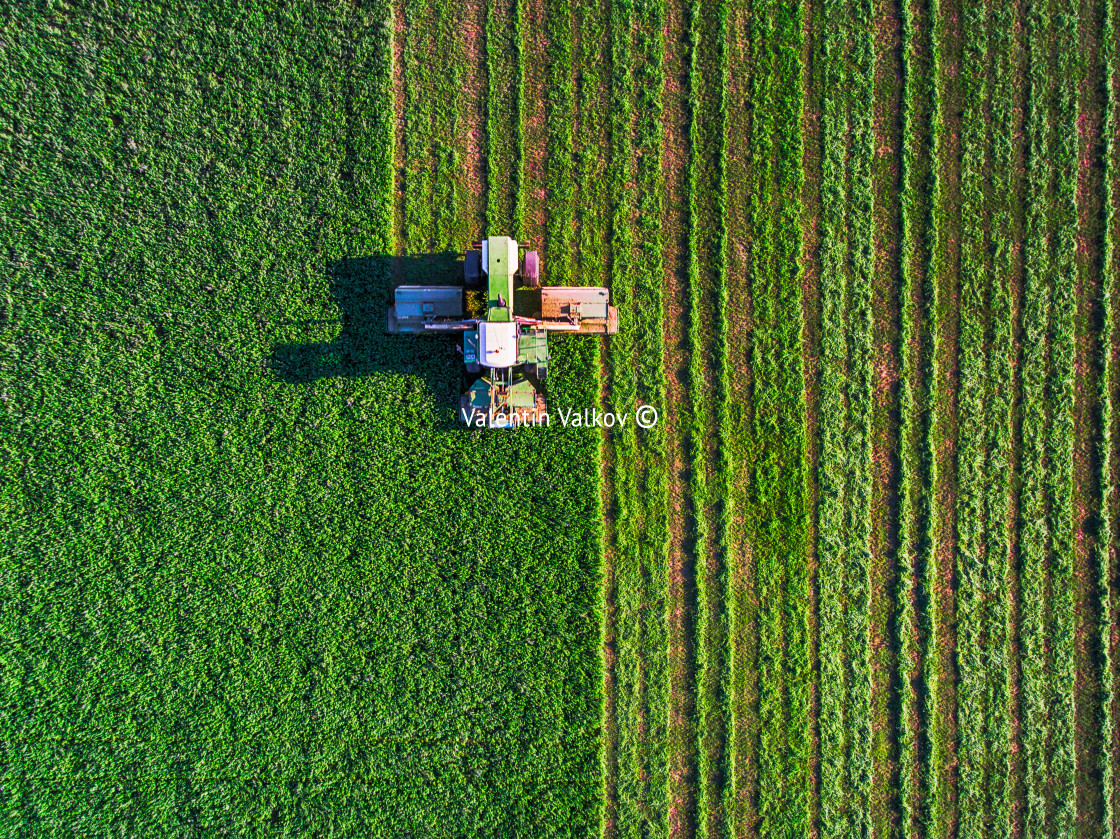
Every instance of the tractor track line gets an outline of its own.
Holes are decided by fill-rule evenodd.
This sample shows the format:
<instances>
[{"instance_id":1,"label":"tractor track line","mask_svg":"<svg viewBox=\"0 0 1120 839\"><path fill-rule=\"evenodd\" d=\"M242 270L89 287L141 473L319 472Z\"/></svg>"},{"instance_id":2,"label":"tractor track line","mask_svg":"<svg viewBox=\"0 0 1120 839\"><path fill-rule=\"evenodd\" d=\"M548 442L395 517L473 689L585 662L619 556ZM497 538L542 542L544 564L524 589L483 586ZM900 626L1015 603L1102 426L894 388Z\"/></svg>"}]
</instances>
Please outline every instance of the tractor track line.
<instances>
[{"instance_id":1,"label":"tractor track line","mask_svg":"<svg viewBox=\"0 0 1120 839\"><path fill-rule=\"evenodd\" d=\"M935 685L931 759L934 776L930 830L944 837L958 835L958 764L956 584L957 524L957 436L959 432L959 340L961 161L959 90L962 39L960 6L956 0L941 0L935 5L934 34L937 86L935 149L937 239L934 247L935 395L932 440L934 462L933 515L934 559L932 600L934 632L932 651L937 669Z\"/></svg>"},{"instance_id":2,"label":"tractor track line","mask_svg":"<svg viewBox=\"0 0 1120 839\"><path fill-rule=\"evenodd\" d=\"M871 437L872 479L870 561L869 645L872 685L872 834L880 839L897 835L901 825L901 803L898 796L900 775L899 718L898 617L895 604L900 580L898 561L901 468L900 459L901 311L899 291L902 287L900 242L901 218L902 68L901 7L898 0L878 0L874 7L875 48L873 117L874 157L872 163L873 195L874 297L878 301L873 310L873 407Z\"/></svg>"},{"instance_id":3,"label":"tractor track line","mask_svg":"<svg viewBox=\"0 0 1120 839\"><path fill-rule=\"evenodd\" d=\"M820 281L822 271L820 217L821 213L822 141L819 76L815 63L817 53L815 25L817 5L823 0L805 0L802 18L802 132L804 139L802 159L802 240L801 263L802 289L802 341L805 413L804 438L806 467L805 500L808 512L805 547L810 599L809 607L810 703L809 713L810 747L808 773L810 838L820 839L821 795L820 599L818 542L820 528L819 507L820 495L819 466L821 459L821 339L822 307Z\"/></svg>"},{"instance_id":4,"label":"tractor track line","mask_svg":"<svg viewBox=\"0 0 1120 839\"><path fill-rule=\"evenodd\" d=\"M1102 458L1105 438L1103 405L1100 399L1105 349L1102 338L1104 315L1103 240L1105 216L1104 168L1099 165L1104 156L1103 122L1106 104L1100 35L1104 25L1105 9L1103 0L1080 0L1078 40L1081 46L1083 75L1078 84L1077 265L1077 308L1075 337L1073 502L1075 602L1078 618L1075 628L1075 722L1076 822L1084 828L1104 823L1106 802L1104 792L1107 727L1099 724L1105 706L1104 665L1107 661L1100 631L1107 591L1103 588L1101 572L1106 553L1097 524L1103 511Z\"/></svg>"}]
</instances>

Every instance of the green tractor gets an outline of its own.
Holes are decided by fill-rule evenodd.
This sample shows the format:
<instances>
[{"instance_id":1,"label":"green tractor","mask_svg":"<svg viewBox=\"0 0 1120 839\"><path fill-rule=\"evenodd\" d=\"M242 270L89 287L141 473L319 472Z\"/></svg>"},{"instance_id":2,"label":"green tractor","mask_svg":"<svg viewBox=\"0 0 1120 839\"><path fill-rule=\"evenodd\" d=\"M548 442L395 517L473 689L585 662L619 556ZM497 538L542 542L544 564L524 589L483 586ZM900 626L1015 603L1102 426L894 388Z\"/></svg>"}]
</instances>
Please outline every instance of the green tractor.
<instances>
[{"instance_id":1,"label":"green tractor","mask_svg":"<svg viewBox=\"0 0 1120 839\"><path fill-rule=\"evenodd\" d=\"M544 390L549 361L547 335L551 331L585 334L613 334L617 332L617 308L609 305L609 290L601 287L540 287L540 261L537 253L507 236L492 236L475 243L463 256L463 286L399 286L394 293L394 305L388 310L387 327L388 333L461 333L465 376L459 416L467 425L493 427L533 425L548 421ZM515 313L515 284L520 283Z\"/></svg>"}]
</instances>

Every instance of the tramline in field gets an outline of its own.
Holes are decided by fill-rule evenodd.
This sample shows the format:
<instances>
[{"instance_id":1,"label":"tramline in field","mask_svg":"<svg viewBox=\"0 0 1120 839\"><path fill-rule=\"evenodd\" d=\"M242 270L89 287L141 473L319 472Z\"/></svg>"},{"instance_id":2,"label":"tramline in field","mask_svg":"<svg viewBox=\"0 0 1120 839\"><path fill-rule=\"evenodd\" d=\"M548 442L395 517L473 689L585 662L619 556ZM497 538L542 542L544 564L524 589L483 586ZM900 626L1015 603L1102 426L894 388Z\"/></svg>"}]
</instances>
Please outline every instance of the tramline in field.
<instances>
[{"instance_id":1,"label":"tramline in field","mask_svg":"<svg viewBox=\"0 0 1120 839\"><path fill-rule=\"evenodd\" d=\"M609 305L609 290L602 287L539 286L540 262L537 252L506 236L492 236L474 243L463 257L463 286L399 286L394 293L394 305L388 309L387 328L388 333L462 333L462 351L465 371L464 390L460 399L460 417L464 423L500 427L543 422L547 412L544 390L549 361L547 338L549 331L585 334L613 334L618 331L617 308ZM514 291L517 279L522 287Z\"/></svg>"}]
</instances>

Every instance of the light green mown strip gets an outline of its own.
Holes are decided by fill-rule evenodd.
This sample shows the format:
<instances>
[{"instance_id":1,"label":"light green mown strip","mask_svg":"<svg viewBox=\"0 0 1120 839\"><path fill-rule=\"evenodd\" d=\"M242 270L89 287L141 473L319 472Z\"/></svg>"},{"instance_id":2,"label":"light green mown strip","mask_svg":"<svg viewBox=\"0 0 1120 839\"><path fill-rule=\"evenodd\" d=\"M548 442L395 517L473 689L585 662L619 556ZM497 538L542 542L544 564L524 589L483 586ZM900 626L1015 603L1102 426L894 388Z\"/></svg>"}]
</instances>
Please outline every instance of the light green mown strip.
<instances>
[{"instance_id":1,"label":"light green mown strip","mask_svg":"<svg viewBox=\"0 0 1120 839\"><path fill-rule=\"evenodd\" d=\"M1032 99L1028 125L1031 150L1024 387L1023 501L1024 637L1023 685L1027 763L1027 833L1041 835L1064 835L1074 827L1073 691L1073 559L1071 494L1072 466L1072 403L1075 267L1076 98L1067 46L1076 33L1076 4L1057 0L1032 6L1031 80Z\"/></svg>"},{"instance_id":2,"label":"light green mown strip","mask_svg":"<svg viewBox=\"0 0 1120 839\"><path fill-rule=\"evenodd\" d=\"M402 9L406 25L402 50L404 81L404 111L406 129L403 152L404 166L404 218L400 226L401 244L404 254L421 255L460 250L462 243L455 241L455 222L458 205L455 186L459 177L457 142L457 105L463 77L461 49L448 55L446 44L460 45L453 35L457 27L457 15L450 5L428 0L404 0ZM401 282L424 283L450 280L448 260L422 259L403 261ZM433 54L442 55L437 68L432 65Z\"/></svg>"},{"instance_id":3,"label":"light green mown strip","mask_svg":"<svg viewBox=\"0 0 1120 839\"><path fill-rule=\"evenodd\" d=\"M520 223L522 209L517 200L523 164L519 153L522 135L522 118L520 104L521 79L517 0L498 0L487 4L485 42L489 90L487 99L488 171L487 230L496 232L509 230L506 235L517 236L522 234L514 228ZM432 62L443 63L447 46L459 40L455 33L448 33L441 47L428 55L429 67ZM429 107L441 107L437 103L429 103Z\"/></svg>"},{"instance_id":4,"label":"light green mown strip","mask_svg":"<svg viewBox=\"0 0 1120 839\"><path fill-rule=\"evenodd\" d=\"M930 177L931 65L929 39L928 8L922 0L910 0L903 5L905 91L903 95L902 292L903 303L900 340L903 382L900 403L900 441L901 493L899 537L900 595L908 600L902 610L899 629L900 641L902 746L900 750L901 794L904 834L909 837L917 836L930 786L928 760L924 759L930 704L929 691L918 692L923 678L922 657L927 654L931 630L925 572L930 565L929 536L930 518L929 427L931 336L928 306L933 294L929 274L931 213L928 185Z\"/></svg>"},{"instance_id":5,"label":"light green mown strip","mask_svg":"<svg viewBox=\"0 0 1120 839\"><path fill-rule=\"evenodd\" d=\"M644 608L641 614L644 704L648 731L644 747L652 802L662 801L669 781L665 754L668 696L667 616L662 605L668 602L667 555L669 541L668 520L668 478L665 427L666 410L663 336L663 237L661 229L661 94L663 83L663 46L661 36L667 11L663 0L641 0L635 3L632 55L638 58L629 87L634 93L631 153L635 160L631 176L635 185L631 207L633 229L630 259L632 279L634 365L636 380L631 404L615 402L620 411L633 411L641 404L652 404L661 420L654 429L636 431L640 456L639 493L646 516L636 545L644 582ZM653 825L662 817L651 807Z\"/></svg>"},{"instance_id":6,"label":"light green mown strip","mask_svg":"<svg viewBox=\"0 0 1120 839\"><path fill-rule=\"evenodd\" d=\"M688 323L690 408L684 447L691 462L691 508L688 513L696 584L695 690L696 694L695 727L685 726L685 731L697 738L684 746L682 757L697 788L679 797L696 807L695 823L700 829L711 824L710 802L719 800L723 791L710 789L712 755L719 756L726 741L725 713L720 705L727 668L726 554L719 548L726 504L727 463L721 460L724 448L710 445L727 389L726 292L726 71L727 4L722 0L691 3L687 18L693 48L690 52L689 201Z\"/></svg>"},{"instance_id":7,"label":"light green mown strip","mask_svg":"<svg viewBox=\"0 0 1120 839\"><path fill-rule=\"evenodd\" d=\"M619 735L617 793L618 802L617 835L622 837L639 836L665 819L664 789L650 786L645 777L647 748L641 730L643 716L661 712L661 707L646 708L643 661L645 652L643 611L647 601L639 546L646 517L639 481L640 459L635 426L631 424L610 434L613 468L612 490L616 506L614 537L615 629L617 639L616 714ZM624 410L635 401L633 290L635 274L632 262L633 238L630 222L630 192L625 187L631 168L630 130L634 95L629 37L632 24L632 6L610 4L611 87L609 112L600 117L609 117L610 245L609 280L613 303L620 308L619 331L608 343L609 382L612 403L607 409Z\"/></svg>"},{"instance_id":8,"label":"light green mown strip","mask_svg":"<svg viewBox=\"0 0 1120 839\"><path fill-rule=\"evenodd\" d=\"M807 626L808 584L805 567L805 476L803 422L805 406L801 356L800 200L802 149L800 138L801 98L801 7L796 0L780 0L755 5L752 11L752 99L754 114L750 144L752 185L752 253L751 298L753 303L752 404L751 444L743 455L753 471L752 490L743 510L749 528L759 601L760 695L760 832L769 836L803 837L808 832L809 666Z\"/></svg>"},{"instance_id":9,"label":"light green mown strip","mask_svg":"<svg viewBox=\"0 0 1120 839\"><path fill-rule=\"evenodd\" d=\"M555 285L574 284L573 268L575 261L572 242L575 205L574 163L572 158L575 105L573 87L572 4L567 0L545 0L548 40L547 102L545 112L548 125L548 199L545 237L549 244L546 256L548 260L548 283Z\"/></svg>"},{"instance_id":10,"label":"light green mown strip","mask_svg":"<svg viewBox=\"0 0 1120 839\"><path fill-rule=\"evenodd\" d=\"M753 57L750 48L752 21L750 0L730 0L727 52L728 113L726 174L727 192L725 211L728 240L726 273L728 292L725 314L731 325L728 344L730 374L724 412L720 418L721 438L729 462L729 496L725 511L729 524L722 535L728 574L729 668L727 690L729 726L722 807L725 826L719 823L717 806L711 804L707 818L708 837L743 835L757 819L758 747L761 721L757 704L758 674L757 589L753 580L752 478L749 459L754 431L751 358L753 337L747 327L752 312L750 252L755 197L751 177L751 84Z\"/></svg>"},{"instance_id":11,"label":"light green mown strip","mask_svg":"<svg viewBox=\"0 0 1120 839\"><path fill-rule=\"evenodd\" d=\"M1009 494L1010 366L1010 300L1007 292L1009 208L1006 190L1010 152L1010 7L1004 2L989 9L982 3L962 3L963 19L977 21L963 47L963 90L961 192L960 427L970 430L960 436L958 467L958 640L960 747L960 826L970 836L1002 836L1009 824L1007 793L1009 726L1007 708L1006 580L1008 545L1006 502Z\"/></svg>"},{"instance_id":12,"label":"light green mown strip","mask_svg":"<svg viewBox=\"0 0 1120 839\"><path fill-rule=\"evenodd\" d=\"M616 680L618 743L617 813L607 814L618 836L641 836L665 830L668 816L666 713L668 707L666 615L661 607L666 602L667 496L664 437L662 430L642 431L632 419L637 405L646 401L658 406L664 418L664 375L662 367L660 276L659 183L660 33L665 9L661 3L643 2L630 7L611 5L610 183L611 207L610 283L613 303L619 307L619 333L609 340L610 409L631 415L626 426L610 434L616 504L615 539L616 632L618 637Z\"/></svg>"},{"instance_id":13,"label":"light green mown strip","mask_svg":"<svg viewBox=\"0 0 1120 839\"><path fill-rule=\"evenodd\" d=\"M930 430L932 497L931 553L927 576L932 627L925 670L927 688L931 695L927 725L930 732L930 785L927 830L933 835L948 835L954 818L959 784L955 763L959 739L959 722L956 693L959 681L953 653L955 622L953 584L960 578L956 568L958 523L955 512L960 427L958 422L960 334L960 252L961 225L959 195L960 168L957 117L961 93L958 69L961 35L965 27L957 0L935 0L931 3L934 110L932 131L933 153L931 256L933 353L933 371Z\"/></svg>"},{"instance_id":14,"label":"light green mown strip","mask_svg":"<svg viewBox=\"0 0 1120 839\"><path fill-rule=\"evenodd\" d=\"M870 490L871 338L871 143L872 63L869 9L856 10L841 2L822 2L817 27L823 89L822 240L822 363L821 402L822 436L819 547L821 631L821 832L826 838L864 835L869 829L870 759L870 676L867 641Z\"/></svg>"}]
</instances>

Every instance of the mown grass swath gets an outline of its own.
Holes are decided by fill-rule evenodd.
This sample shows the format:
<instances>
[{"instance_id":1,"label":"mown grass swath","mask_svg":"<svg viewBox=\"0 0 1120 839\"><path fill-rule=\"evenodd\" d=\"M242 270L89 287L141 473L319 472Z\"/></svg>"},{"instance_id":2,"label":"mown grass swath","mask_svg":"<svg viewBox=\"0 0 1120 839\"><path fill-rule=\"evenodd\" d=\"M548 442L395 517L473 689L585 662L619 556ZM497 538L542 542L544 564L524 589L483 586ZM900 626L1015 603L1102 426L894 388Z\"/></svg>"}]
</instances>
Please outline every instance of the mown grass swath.
<instances>
[{"instance_id":1,"label":"mown grass swath","mask_svg":"<svg viewBox=\"0 0 1120 839\"><path fill-rule=\"evenodd\" d=\"M617 638L616 711L619 735L616 788L618 813L609 818L618 836L636 836L669 818L665 797L669 791L662 762L666 705L664 610L665 586L663 560L668 532L665 528L664 463L656 442L660 432L646 433L630 422L609 434L614 480L614 625ZM609 344L609 409L632 413L640 400L659 393L661 348L660 303L647 275L656 272L656 233L647 217L645 234L653 234L653 241L642 241L634 198L648 213L656 211L656 101L641 93L635 76L642 71L642 82L655 84L659 68L644 64L648 53L636 51L633 36L638 19L644 29L660 15L657 3L640 3L633 7L610 7L609 171L609 282L616 305L627 313ZM640 172L636 165L635 144L648 160ZM641 177L645 196L625 187Z\"/></svg>"},{"instance_id":2,"label":"mown grass swath","mask_svg":"<svg viewBox=\"0 0 1120 839\"><path fill-rule=\"evenodd\" d=\"M465 834L587 835L596 829L597 438L553 428L505 438L453 429L460 371L450 344L382 334L392 252L391 16L387 6L338 11L307 4L288 10L241 4L171 12L157 6L4 18L3 99L19 126L4 132L0 208L8 269L2 364L3 513L4 658L24 675L5 695L4 740L21 746L6 781L22 832L153 835L195 832L240 835L436 835L453 823ZM406 251L444 244L457 212L446 175L444 117L419 100L405 141ZM594 397L591 357L557 364L552 396L562 404ZM456 53L418 80L453 109ZM400 71L416 73L421 40L408 42ZM438 274L438 261L415 272Z\"/></svg>"},{"instance_id":3,"label":"mown grass swath","mask_svg":"<svg viewBox=\"0 0 1120 839\"><path fill-rule=\"evenodd\" d=\"M1024 621L1023 632L1023 680L1027 782L1026 830L1051 832L1072 829L1073 811L1072 517L1069 502L1072 435L1073 272L1072 255L1075 222L1073 189L1076 155L1072 147L1075 115L1069 75L1061 76L1069 22L1076 23L1076 15L1067 3L1033 4L1030 23L1036 35L1030 69L1032 97L1028 124L1031 152L1023 380L1022 547Z\"/></svg>"},{"instance_id":4,"label":"mown grass swath","mask_svg":"<svg viewBox=\"0 0 1120 839\"><path fill-rule=\"evenodd\" d=\"M1006 561L1008 550L1006 505L1009 491L1008 434L1010 427L1010 301L1004 279L1008 273L1006 237L999 234L1010 226L1005 187L1008 181L1006 163L1010 158L1010 106L1008 89L1011 21L1007 4L992 8L968 2L962 6L963 19L977 21L963 47L961 139L960 390L960 426L973 431L961 435L958 459L958 641L960 745L960 826L971 835L1000 835L1009 823L1006 788L1008 769Z\"/></svg>"},{"instance_id":5,"label":"mown grass swath","mask_svg":"<svg viewBox=\"0 0 1120 839\"><path fill-rule=\"evenodd\" d=\"M727 242L725 266L728 378L724 412L721 416L721 438L728 462L726 517L727 525L721 536L727 570L727 613L729 640L727 687L727 740L722 802L712 801L718 782L719 758L702 755L704 825L708 837L732 835L757 821L760 717L758 710L758 609L754 570L753 479L750 458L753 435L753 334L749 327L752 316L752 232L755 191L752 176L752 109L748 106L753 94L752 9L748 0L729 0L726 55L728 120L725 172L727 193L724 208Z\"/></svg>"},{"instance_id":6,"label":"mown grass swath","mask_svg":"<svg viewBox=\"0 0 1120 839\"><path fill-rule=\"evenodd\" d=\"M840 3L821 3L818 26L822 83L826 92L822 109L823 177L821 189L822 295L821 399L822 429L819 537L821 729L821 834L826 837L860 835L869 829L870 766L870 679L867 642L870 476L869 452L871 381L869 341L871 330L871 194L870 190L872 63L869 13Z\"/></svg>"},{"instance_id":7,"label":"mown grass swath","mask_svg":"<svg viewBox=\"0 0 1120 839\"><path fill-rule=\"evenodd\" d=\"M689 91L688 244L688 388L691 405L684 435L684 449L689 459L692 501L687 514L691 526L684 543L691 546L697 601L695 650L694 677L696 730L684 756L693 765L694 815L681 824L714 827L712 809L723 793L711 787L726 737L722 707L723 683L727 673L726 564L720 541L726 502L723 492L727 471L721 447L717 446L711 429L719 427L720 412L726 390L726 328L723 315L726 309L726 130L727 126L726 71L727 3L722 0L693 1L688 12L690 51Z\"/></svg>"},{"instance_id":8,"label":"mown grass swath","mask_svg":"<svg viewBox=\"0 0 1120 839\"><path fill-rule=\"evenodd\" d=\"M760 772L759 829L768 835L802 836L808 830L809 674L807 623L808 582L804 564L806 531L803 420L804 406L801 355L800 200L802 146L798 135L801 112L801 6L796 1L756 4L752 10L751 101L755 110L749 139L751 210L750 225L752 321L755 325L748 357L751 364L751 419L747 446L731 454L751 470L750 494L737 503L736 517L743 521L751 546L759 604L759 645L767 653L760 659ZM746 823L735 821L733 831L743 831Z\"/></svg>"},{"instance_id":9,"label":"mown grass swath","mask_svg":"<svg viewBox=\"0 0 1120 839\"><path fill-rule=\"evenodd\" d=\"M930 595L931 635L924 676L931 689L928 724L930 733L928 830L940 833L952 832L956 817L959 783L956 758L959 748L958 675L954 652L956 640L955 608L957 540L956 500L958 491L960 310L961 184L960 106L962 99L960 74L955 71L961 61L963 21L958 0L945 0L931 5L934 108L932 112L933 156L931 258L933 354L932 412L928 443L931 451L931 560L927 570L927 589Z\"/></svg>"}]
</instances>

